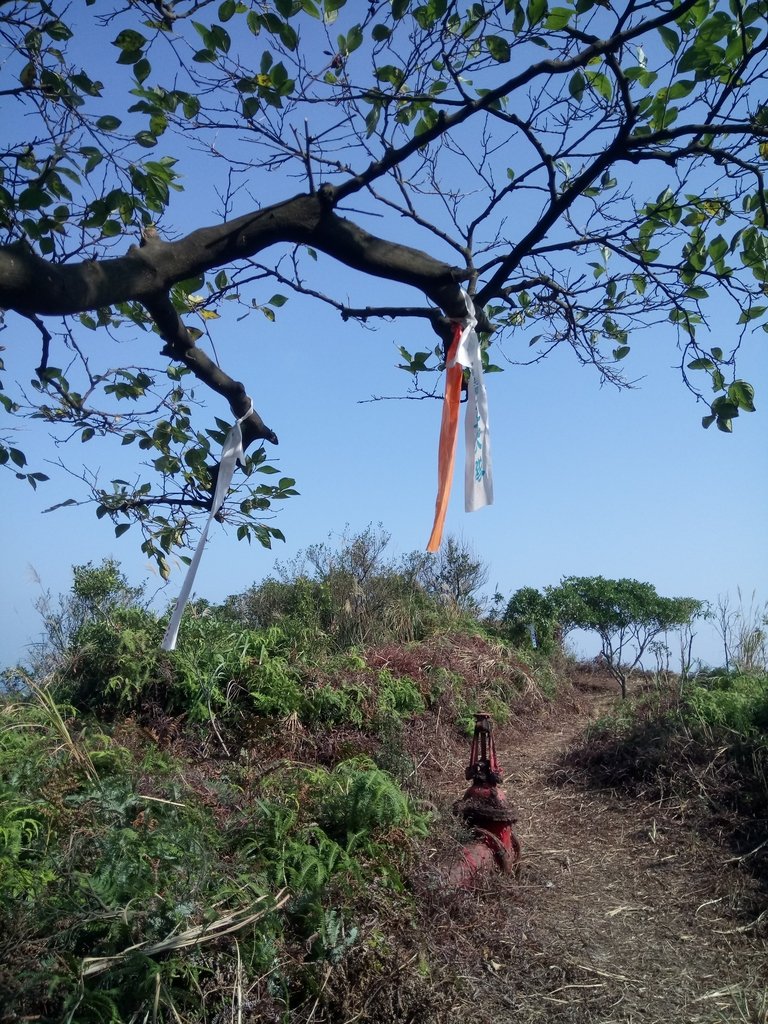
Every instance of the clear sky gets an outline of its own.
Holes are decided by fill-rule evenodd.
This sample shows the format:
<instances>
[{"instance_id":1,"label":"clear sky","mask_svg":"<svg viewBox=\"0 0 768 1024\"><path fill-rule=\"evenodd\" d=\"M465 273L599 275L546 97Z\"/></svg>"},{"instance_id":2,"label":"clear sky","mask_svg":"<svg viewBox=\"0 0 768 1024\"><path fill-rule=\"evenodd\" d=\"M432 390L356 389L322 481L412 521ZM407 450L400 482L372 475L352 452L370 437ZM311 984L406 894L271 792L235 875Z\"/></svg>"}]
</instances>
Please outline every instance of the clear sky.
<instances>
[{"instance_id":1,"label":"clear sky","mask_svg":"<svg viewBox=\"0 0 768 1024\"><path fill-rule=\"evenodd\" d=\"M672 337L644 337L627 360L632 376L642 377L635 390L620 392L603 387L566 352L554 354L543 364L488 376L496 497L494 506L469 515L464 514L460 458L446 530L463 536L490 565L490 586L507 596L521 585L545 586L568 574L636 577L654 583L662 594L712 599L723 593L767 594L768 548L766 537L768 415L761 400L768 360L762 332L743 351L742 374L757 384L757 413L739 417L732 436L700 428L700 411L680 382ZM217 344L223 361L236 356L237 368L265 419L280 436L277 466L296 479L300 496L285 502L276 521L288 540L271 551L238 542L227 528L215 525L197 580L197 593L215 601L269 575L276 556L283 559L332 532L379 522L392 534L393 552L425 547L434 509L439 402L405 400L364 403L373 394L405 394L408 376L397 369L397 344L429 346L426 327L388 325L374 333L342 322L324 309L311 311L292 299L279 313L276 325L256 316ZM114 554L132 581L146 581L152 591L161 583L141 553L133 530L116 540L109 520L96 521L92 509L71 507L43 515L42 510L78 490L59 470L43 466L53 479L35 492L5 474L2 478L6 533L2 556L0 663L19 658L38 628L32 605L42 585L56 592L69 588L71 566ZM50 452L36 424L29 424L22 444L29 457L68 458L76 469L87 453L76 438L64 452ZM10 346L9 371L23 377L36 362L33 341L16 347L17 328L11 324L2 339ZM126 451L106 444L98 461L109 477L130 471ZM697 656L717 663L720 648L712 637L700 636ZM178 568L157 600L174 598L182 577ZM228 417L223 401L210 403L217 415Z\"/></svg>"},{"instance_id":2,"label":"clear sky","mask_svg":"<svg viewBox=\"0 0 768 1024\"><path fill-rule=\"evenodd\" d=\"M652 582L662 594L712 600L722 594L768 597L768 543L766 539L768 410L765 389L768 349L764 332L748 335L740 355L739 375L755 384L757 413L738 417L732 436L700 427L707 406L697 405L681 383L673 328L664 326L637 337L623 367L638 386L626 392L600 386L595 373L578 365L570 351L556 352L542 364L525 368L502 362L506 372L487 377L496 491L495 506L468 516L463 511L461 456L446 531L461 535L490 566L490 587L508 596L521 585L546 586L569 574L631 577ZM229 372L243 380L263 418L281 438L275 453L281 473L294 477L301 495L286 502L275 521L288 540L271 551L237 542L234 532L215 524L197 580L196 592L215 602L269 575L275 562L330 534L379 522L391 533L393 554L426 546L435 500L439 402L405 400L366 402L372 395L406 395L410 378L397 368L399 344L412 351L435 347L435 335L421 322L385 323L373 332L342 321L328 308L292 296L271 324L257 312L243 322L227 316L213 325L217 353ZM132 582L146 582L161 608L176 596L184 567L176 567L166 588L143 556L134 529L116 541L110 520L96 520L92 509L73 507L42 515L45 508L79 493L76 482L44 461L62 457L77 471L85 458L107 478L133 475L139 452L97 439L84 447L77 438L61 449L53 449L39 423L27 422L18 439L32 466L52 476L36 493L7 473L0 474L5 530L1 554L0 665L21 657L39 630L33 604L42 587L57 593L70 587L72 565L115 556ZM213 220L215 176L195 157L183 166L186 190L171 207L177 233ZM25 322L9 314L0 342L6 348L7 378L28 382L39 359L38 341ZM389 288L324 260L320 255L319 275L359 305L384 302ZM136 347L147 343L124 327L120 346L103 335L97 342L112 362L136 363ZM274 173L258 196L263 204L277 200L303 187ZM720 647L709 629L702 627L693 653L709 663L721 662ZM736 327L715 318L711 342L727 348ZM397 223L362 219L365 226L384 235L402 230ZM224 401L214 397L207 404L212 414L230 418ZM255 297L264 303L277 288L268 284ZM176 151L164 140L155 155Z\"/></svg>"}]
</instances>

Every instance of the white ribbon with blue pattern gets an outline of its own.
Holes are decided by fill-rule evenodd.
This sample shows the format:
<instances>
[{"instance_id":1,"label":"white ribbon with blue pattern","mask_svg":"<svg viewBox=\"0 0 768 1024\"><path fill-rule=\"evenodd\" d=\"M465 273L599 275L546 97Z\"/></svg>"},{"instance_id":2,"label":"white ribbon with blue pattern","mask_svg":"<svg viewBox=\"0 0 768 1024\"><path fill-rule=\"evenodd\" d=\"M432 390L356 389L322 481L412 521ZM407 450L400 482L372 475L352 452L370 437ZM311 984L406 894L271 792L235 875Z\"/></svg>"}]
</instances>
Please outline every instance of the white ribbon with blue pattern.
<instances>
[{"instance_id":1,"label":"white ribbon with blue pattern","mask_svg":"<svg viewBox=\"0 0 768 1024\"><path fill-rule=\"evenodd\" d=\"M214 495L210 513L201 533L196 550L190 564L171 619L161 645L162 649L170 651L175 649L182 615L189 599L196 574L207 538L210 525L226 498L237 463L244 464L241 424L248 418L253 410L252 405L246 414L236 422L227 434L223 445Z\"/></svg>"},{"instance_id":2,"label":"white ribbon with blue pattern","mask_svg":"<svg viewBox=\"0 0 768 1024\"><path fill-rule=\"evenodd\" d=\"M471 512L493 503L493 483L487 395L483 377L482 358L479 339L475 329L477 323L474 306L466 292L461 291L467 306L467 314L455 359L456 363L470 370L467 405L465 416L465 512Z\"/></svg>"}]
</instances>

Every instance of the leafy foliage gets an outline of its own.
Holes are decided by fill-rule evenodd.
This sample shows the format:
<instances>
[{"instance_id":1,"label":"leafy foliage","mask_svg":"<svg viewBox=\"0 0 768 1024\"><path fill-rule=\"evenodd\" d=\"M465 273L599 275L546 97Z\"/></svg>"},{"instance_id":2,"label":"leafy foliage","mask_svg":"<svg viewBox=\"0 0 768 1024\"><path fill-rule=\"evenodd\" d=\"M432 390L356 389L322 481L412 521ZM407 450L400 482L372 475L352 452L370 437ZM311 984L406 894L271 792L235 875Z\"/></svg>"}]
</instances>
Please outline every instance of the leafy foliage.
<instances>
[{"instance_id":1,"label":"leafy foliage","mask_svg":"<svg viewBox=\"0 0 768 1024\"><path fill-rule=\"evenodd\" d=\"M644 654L656 637L668 631L687 624L704 609L701 601L691 598L666 598L659 595L651 584L629 579L611 580L599 577L565 577L557 587L547 589L547 598L557 609L558 619L564 634L576 628L597 632L601 642L601 654L607 667L620 686L622 697L626 697L627 678L640 663ZM624 666L625 656L633 659Z\"/></svg>"},{"instance_id":2,"label":"leafy foliage","mask_svg":"<svg viewBox=\"0 0 768 1024\"><path fill-rule=\"evenodd\" d=\"M739 376L735 355L749 334L766 329L767 223L763 174L768 137L765 101L767 34L765 1L685 0L638 6L585 0L552 8L543 0L494 0L486 5L401 0L361 8L344 0L203 4L186 2L73 5L12 0L3 5L5 145L0 157L0 304L10 318L24 317L38 329L42 352L31 381L17 388L6 380L0 401L8 417L31 416L58 439L92 447L116 440L145 454L150 464L132 481L83 475L87 495L119 534L136 525L145 550L167 574L169 551L183 544L209 502L218 448L230 422L199 422L197 383L223 397L244 425L245 447L278 438L253 409L245 390L205 349L219 327L249 312L270 323L289 299L326 304L348 321L406 316L431 325L438 337L401 356L417 390L443 367L448 320L463 314L462 284L475 299L487 370L495 370L488 347L507 345L511 363L535 362L562 345L618 386L641 328L666 329L677 339L682 380L706 406L702 424L730 432L737 417L755 409L755 388ZM222 511L242 538L268 545L282 534L266 521L277 502L296 494L293 478L257 482L272 469L261 446L246 457L241 493ZM392 305L354 304L322 269L327 260L393 283ZM0 464L35 488L48 477L32 468L9 427L0 438ZM274 190L275 172L304 189L261 210L246 209L246 195ZM380 239L346 216L353 195L383 217ZM214 226L191 231L178 195L194 179L196 212ZM96 335L131 340L136 357L105 356ZM407 285L407 305L398 298L396 285ZM54 335L46 323L64 317ZM427 299L411 306L415 288Z\"/></svg>"},{"instance_id":3,"label":"leafy foliage","mask_svg":"<svg viewBox=\"0 0 768 1024\"><path fill-rule=\"evenodd\" d=\"M531 648L551 654L556 648L561 631L556 603L547 595L531 587L523 587L516 591L509 600L501 620L504 631L514 645L523 648Z\"/></svg>"},{"instance_id":4,"label":"leafy foliage","mask_svg":"<svg viewBox=\"0 0 768 1024\"><path fill-rule=\"evenodd\" d=\"M399 561L387 555L390 535L379 526L370 525L355 535L346 531L337 539L311 545L289 564L278 568L279 579L269 578L240 595L234 595L225 601L222 612L243 625L262 630L277 622L298 649L310 644L326 646L333 650L345 650L349 647L393 641L406 642L421 639L437 628L455 622L455 604L451 601L446 605L438 588L430 588L424 580L432 557L413 552Z\"/></svg>"},{"instance_id":5,"label":"leafy foliage","mask_svg":"<svg viewBox=\"0 0 768 1024\"><path fill-rule=\"evenodd\" d=\"M74 587L45 622L64 643L45 683L19 668L24 686L0 695L0 957L10 968L0 974L0 1001L18 1015L124 1024L140 1019L204 1021L230 1013L238 992L249 991L249 1009L258 1019L286 1019L300 1006L309 1011L328 980L327 970L360 950L380 961L369 921L395 912L408 919L414 907L408 879L415 848L429 833L432 817L417 798L412 747L424 735L424 715L431 714L430 729L465 730L475 709L489 706L503 722L523 707L544 706L543 693L506 645L485 638L477 621L472 632L456 632L456 615L439 604L441 630L419 643L335 651L273 624L260 629L239 626L219 609L198 601L176 652L159 651L164 620L147 609L113 562L74 568ZM366 577L371 580L387 569L379 563ZM376 613L389 621L386 600ZM380 632L372 612L370 629Z\"/></svg>"},{"instance_id":6,"label":"leafy foliage","mask_svg":"<svg viewBox=\"0 0 768 1024\"><path fill-rule=\"evenodd\" d=\"M122 725L125 747L109 732L96 731L96 722L67 719L69 745L60 744L38 726L46 722L46 706L34 701L2 704L2 713L14 725L0 733L0 882L3 960L15 969L0 978L4 1006L57 1019L76 1013L78 1020L128 1021L149 1011L203 1020L202 1012L229 1005L219 979L231 973L235 951L220 943L155 959L142 954L141 945L162 947L173 935L231 914L234 921L287 885L292 898L284 912L268 914L237 933L237 952L254 975L275 975L273 991L287 1008L302 997L302 964L284 956L293 943L311 940L305 980L312 978L311 960L338 958L355 940L357 928L343 928L348 905L356 889L376 882L381 887L397 886L409 839L424 835L428 823L391 778L369 761L342 762L331 771L301 769L270 780L259 796L250 791L247 770L232 763L230 778L219 779L216 802L189 782L196 765L188 758L163 757L137 743L137 733ZM81 975L81 966L105 957L106 970ZM37 954L27 958L13 947L20 939ZM399 845L389 842L396 829Z\"/></svg>"},{"instance_id":7,"label":"leafy foliage","mask_svg":"<svg viewBox=\"0 0 768 1024\"><path fill-rule=\"evenodd\" d=\"M721 730L728 730L745 737L758 739L768 734L768 676L733 673L721 676L703 677L688 689L686 696L689 720L698 719L702 725Z\"/></svg>"},{"instance_id":8,"label":"leafy foliage","mask_svg":"<svg viewBox=\"0 0 768 1024\"><path fill-rule=\"evenodd\" d=\"M653 801L677 801L681 813L698 820L706 831L715 823L722 837L724 822L745 867L764 879L768 876L768 851L765 846L764 820L768 809L768 677L763 673L748 675L736 672L705 674L684 681L681 688L658 681L660 686L591 726L583 742L563 759L565 770L576 769L598 785L625 790Z\"/></svg>"}]
</instances>

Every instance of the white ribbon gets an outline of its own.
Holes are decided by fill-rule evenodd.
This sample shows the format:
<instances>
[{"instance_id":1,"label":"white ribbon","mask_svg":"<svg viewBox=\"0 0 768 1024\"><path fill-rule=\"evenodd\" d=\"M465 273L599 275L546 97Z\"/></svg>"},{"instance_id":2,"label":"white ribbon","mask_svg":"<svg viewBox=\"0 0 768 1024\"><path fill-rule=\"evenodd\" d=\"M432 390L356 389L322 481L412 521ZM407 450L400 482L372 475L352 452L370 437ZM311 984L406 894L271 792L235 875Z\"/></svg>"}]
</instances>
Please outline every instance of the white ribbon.
<instances>
[{"instance_id":1,"label":"white ribbon","mask_svg":"<svg viewBox=\"0 0 768 1024\"><path fill-rule=\"evenodd\" d=\"M465 512L471 512L493 503L493 483L487 395L483 377L481 349L479 339L475 329L477 323L474 306L466 292L461 291L467 306L467 315L457 349L455 362L470 370L467 406L465 416Z\"/></svg>"},{"instance_id":2,"label":"white ribbon","mask_svg":"<svg viewBox=\"0 0 768 1024\"><path fill-rule=\"evenodd\" d=\"M247 413L237 421L229 431L223 444L215 490L210 513L201 533L196 550L190 564L172 616L161 645L161 649L170 651L175 649L181 620L185 607L188 602L196 574L207 538L210 524L226 498L237 463L244 464L241 424L254 412L252 404Z\"/></svg>"}]
</instances>

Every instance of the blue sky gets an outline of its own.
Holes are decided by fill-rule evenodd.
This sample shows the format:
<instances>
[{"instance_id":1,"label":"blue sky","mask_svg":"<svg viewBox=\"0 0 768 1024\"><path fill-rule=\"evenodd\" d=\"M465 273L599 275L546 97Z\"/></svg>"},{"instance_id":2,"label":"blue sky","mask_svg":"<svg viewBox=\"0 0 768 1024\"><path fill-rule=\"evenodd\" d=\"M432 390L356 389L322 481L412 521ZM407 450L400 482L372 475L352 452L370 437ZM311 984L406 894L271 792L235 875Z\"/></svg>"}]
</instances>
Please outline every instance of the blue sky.
<instances>
[{"instance_id":1,"label":"blue sky","mask_svg":"<svg viewBox=\"0 0 768 1024\"><path fill-rule=\"evenodd\" d=\"M621 392L603 386L567 352L553 354L544 364L488 376L496 497L494 506L469 515L464 514L460 457L446 529L463 537L490 566L490 584L506 596L522 585L545 586L568 574L627 576L653 582L661 593L713 599L719 594L758 591L764 598L768 564L766 534L768 420L761 401L768 360L763 333L744 347L740 373L757 384L757 413L739 417L732 436L700 428L701 410L680 383L673 337L660 334L641 339L626 362L632 377L642 377L635 390ZM386 325L375 333L344 324L324 309L311 312L292 298L272 325L258 316L216 344L223 361L233 360L262 414L280 437L277 466L295 479L301 495L286 502L275 521L288 540L271 551L238 542L227 528L215 525L197 580L196 593L216 601L268 575L275 561L348 526L355 530L380 521L392 535L393 552L425 547L434 509L439 402L399 400L365 403L372 394L405 394L409 378L397 368L397 344L429 346L426 328ZM69 587L71 566L114 554L132 581L146 582L151 593L161 582L140 551L132 530L117 541L108 520L97 521L89 508L67 508L44 516L41 510L77 490L61 473L42 465L53 479L36 492L4 475L3 494L8 542L3 546L0 663L19 658L38 628L32 605L42 586L57 592ZM131 471L126 451L104 444L97 461L110 476ZM31 461L53 455L32 423L22 443ZM34 348L13 345L9 375L28 373ZM717 663L720 645L704 628L695 649L698 657ZM174 597L182 580L179 568L157 598L161 605ZM86 452L77 439L62 454L77 468ZM222 401L209 403L216 415L228 416ZM21 338L13 324L2 340Z\"/></svg>"},{"instance_id":2,"label":"blue sky","mask_svg":"<svg viewBox=\"0 0 768 1024\"><path fill-rule=\"evenodd\" d=\"M541 365L526 367L505 364L505 372L487 377L496 496L495 506L467 516L463 511L461 456L446 530L463 537L490 566L489 590L499 589L507 597L521 585L546 586L569 574L632 577L653 582L662 594L714 600L720 593L768 596L768 545L766 538L768 414L764 408L768 347L762 330L747 336L740 355L739 376L755 384L757 413L738 417L732 436L700 427L707 408L696 403L681 383L675 336L669 324L638 335L623 368L638 385L628 392L600 386L595 372L580 366L569 351L555 352ZM391 533L393 554L426 547L434 510L439 402L403 400L366 402L373 395L406 395L410 378L397 368L399 344L412 351L434 348L436 338L423 323L384 323L375 332L344 322L330 308L291 296L272 325L257 312L242 322L226 315L211 327L221 363L245 384L263 418L281 437L275 453L281 473L294 477L301 495L286 502L274 522L288 538L271 551L237 542L233 532L215 524L197 579L196 592L215 602L269 575L276 557L283 560L326 535L379 522ZM7 473L0 475L6 529L0 562L5 583L0 598L0 665L20 658L39 630L33 603L43 587L56 593L69 588L72 566L114 555L132 582L145 582L161 608L176 596L183 574L179 566L165 588L142 554L133 529L117 541L109 520L97 521L90 508L67 508L44 516L42 509L79 493L75 482L46 461L62 457L77 471L85 458L108 478L135 473L137 452L97 439L83 447L77 438L65 448L54 450L37 423L25 423L18 439L32 466L52 476L36 493ZM181 162L187 190L174 200L169 226L178 233L215 220L212 167L195 155ZM361 305L419 299L335 265L320 256L317 279ZM24 321L10 315L1 337L10 380L28 381L39 358L37 338ZM102 335L97 344L109 362L134 362L147 341L123 327L121 345ZM275 174L260 181L259 198L264 204L291 194L303 186ZM719 643L703 626L693 652L708 663L721 661ZM728 347L736 328L716 309L709 343ZM362 220L364 227L401 238L402 221ZM254 288L256 301L265 302L279 288L268 283ZM214 396L207 404L212 415L230 418L224 402ZM152 156L180 155L166 139ZM109 75L130 73L110 66Z\"/></svg>"}]
</instances>

